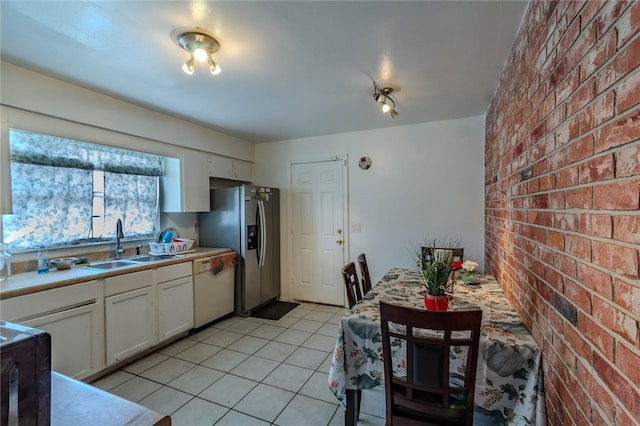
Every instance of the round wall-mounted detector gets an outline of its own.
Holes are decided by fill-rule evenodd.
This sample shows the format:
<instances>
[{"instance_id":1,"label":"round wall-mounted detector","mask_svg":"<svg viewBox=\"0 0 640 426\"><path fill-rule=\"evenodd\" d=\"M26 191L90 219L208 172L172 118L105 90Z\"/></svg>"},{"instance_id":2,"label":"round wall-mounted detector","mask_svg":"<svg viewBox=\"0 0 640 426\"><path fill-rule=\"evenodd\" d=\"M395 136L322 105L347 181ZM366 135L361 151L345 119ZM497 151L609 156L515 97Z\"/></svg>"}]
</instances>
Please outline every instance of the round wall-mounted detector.
<instances>
[{"instance_id":1,"label":"round wall-mounted detector","mask_svg":"<svg viewBox=\"0 0 640 426\"><path fill-rule=\"evenodd\" d=\"M363 170L367 170L371 167L372 163L372 160L368 157L361 157L358 164L361 169Z\"/></svg>"}]
</instances>

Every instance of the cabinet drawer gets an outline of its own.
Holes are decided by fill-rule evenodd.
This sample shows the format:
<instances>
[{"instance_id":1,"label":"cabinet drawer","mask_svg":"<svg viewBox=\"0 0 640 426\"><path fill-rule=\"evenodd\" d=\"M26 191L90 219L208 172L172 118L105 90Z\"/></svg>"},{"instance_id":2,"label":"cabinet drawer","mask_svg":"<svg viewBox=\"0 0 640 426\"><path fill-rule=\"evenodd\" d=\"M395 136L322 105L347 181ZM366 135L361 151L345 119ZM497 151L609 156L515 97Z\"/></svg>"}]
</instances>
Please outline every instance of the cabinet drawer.
<instances>
[{"instance_id":1,"label":"cabinet drawer","mask_svg":"<svg viewBox=\"0 0 640 426\"><path fill-rule=\"evenodd\" d=\"M186 277L192 275L192 262L185 262L183 263L166 266L159 267L156 271L156 282L159 283L170 281L180 278Z\"/></svg>"},{"instance_id":2,"label":"cabinet drawer","mask_svg":"<svg viewBox=\"0 0 640 426\"><path fill-rule=\"evenodd\" d=\"M151 269L105 278L105 296L109 296L145 287L152 284L152 270Z\"/></svg>"},{"instance_id":3,"label":"cabinet drawer","mask_svg":"<svg viewBox=\"0 0 640 426\"><path fill-rule=\"evenodd\" d=\"M53 289L7 299L1 302L1 319L8 321L13 321L24 320L45 314L56 312L61 310L95 301L99 295L98 280L94 280L86 282Z\"/></svg>"}]
</instances>

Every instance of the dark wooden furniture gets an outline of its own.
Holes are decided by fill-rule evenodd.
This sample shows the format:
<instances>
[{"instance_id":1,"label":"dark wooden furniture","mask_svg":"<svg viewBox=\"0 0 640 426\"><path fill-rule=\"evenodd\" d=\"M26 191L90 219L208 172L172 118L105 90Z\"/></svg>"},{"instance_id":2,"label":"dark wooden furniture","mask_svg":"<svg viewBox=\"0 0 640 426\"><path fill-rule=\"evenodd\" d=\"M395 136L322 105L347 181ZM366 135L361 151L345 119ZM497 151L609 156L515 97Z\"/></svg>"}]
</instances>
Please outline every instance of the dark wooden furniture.
<instances>
[{"instance_id":1,"label":"dark wooden furniture","mask_svg":"<svg viewBox=\"0 0 640 426\"><path fill-rule=\"evenodd\" d=\"M389 304L381 301L380 306L385 382L386 412L386 424L418 425L431 424L460 425L473 425L474 395L482 310L434 312ZM398 350L398 340L404 341L406 352L406 376L397 376L393 370L393 359L391 349ZM450 376L450 354L452 350L466 352L465 362L461 369L455 370L456 378L453 385ZM394 323L390 328L389 323Z\"/></svg>"},{"instance_id":2,"label":"dark wooden furniture","mask_svg":"<svg viewBox=\"0 0 640 426\"><path fill-rule=\"evenodd\" d=\"M434 249L437 250L439 249L444 250L448 250L452 251L453 261L457 261L464 262L464 248L456 248L434 247L430 247L422 246L421 249L422 255L425 256L425 255L429 256Z\"/></svg>"},{"instance_id":3,"label":"dark wooden furniture","mask_svg":"<svg viewBox=\"0 0 640 426\"><path fill-rule=\"evenodd\" d=\"M360 254L357 259L361 275L362 293L363 295L367 293L372 287L367 261L366 257L364 253Z\"/></svg>"},{"instance_id":4,"label":"dark wooden furniture","mask_svg":"<svg viewBox=\"0 0 640 426\"><path fill-rule=\"evenodd\" d=\"M358 301L362 299L362 293L360 289L360 286L356 269L354 262L351 262L343 267L342 272L348 298L349 308L352 308Z\"/></svg>"}]
</instances>

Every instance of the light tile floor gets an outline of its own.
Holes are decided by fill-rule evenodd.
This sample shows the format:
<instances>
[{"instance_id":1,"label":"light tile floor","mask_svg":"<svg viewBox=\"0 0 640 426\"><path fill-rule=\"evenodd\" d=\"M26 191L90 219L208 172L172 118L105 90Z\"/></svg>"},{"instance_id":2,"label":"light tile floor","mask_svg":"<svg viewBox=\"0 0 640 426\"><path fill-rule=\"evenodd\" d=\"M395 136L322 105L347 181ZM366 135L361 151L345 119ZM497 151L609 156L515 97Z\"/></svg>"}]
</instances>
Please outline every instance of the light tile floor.
<instances>
[{"instance_id":1,"label":"light tile floor","mask_svg":"<svg viewBox=\"0 0 640 426\"><path fill-rule=\"evenodd\" d=\"M339 320L347 310L331 306L302 303L278 321L255 318L232 317L224 319L188 337L175 342L96 381L92 385L161 413L171 415L173 426L225 425L238 426L261 425L331 426L344 424L344 410L328 388L328 375L331 355L337 336ZM378 388L370 391L364 391L359 425L384 425L384 390Z\"/></svg>"}]
</instances>

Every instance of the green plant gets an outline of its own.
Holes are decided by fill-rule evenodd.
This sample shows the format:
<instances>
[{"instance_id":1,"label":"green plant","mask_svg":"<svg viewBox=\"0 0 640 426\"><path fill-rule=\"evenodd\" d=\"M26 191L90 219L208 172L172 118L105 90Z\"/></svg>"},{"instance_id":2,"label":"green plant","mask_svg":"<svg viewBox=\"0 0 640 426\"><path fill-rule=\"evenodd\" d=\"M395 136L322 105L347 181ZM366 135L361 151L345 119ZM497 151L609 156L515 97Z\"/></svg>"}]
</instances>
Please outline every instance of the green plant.
<instances>
[{"instance_id":1,"label":"green plant","mask_svg":"<svg viewBox=\"0 0 640 426\"><path fill-rule=\"evenodd\" d=\"M453 287L453 280L449 280L452 270L453 256L451 250L436 248L434 239L434 246L422 248L417 257L417 263L421 284L425 287L427 294L434 296L442 296Z\"/></svg>"}]
</instances>

